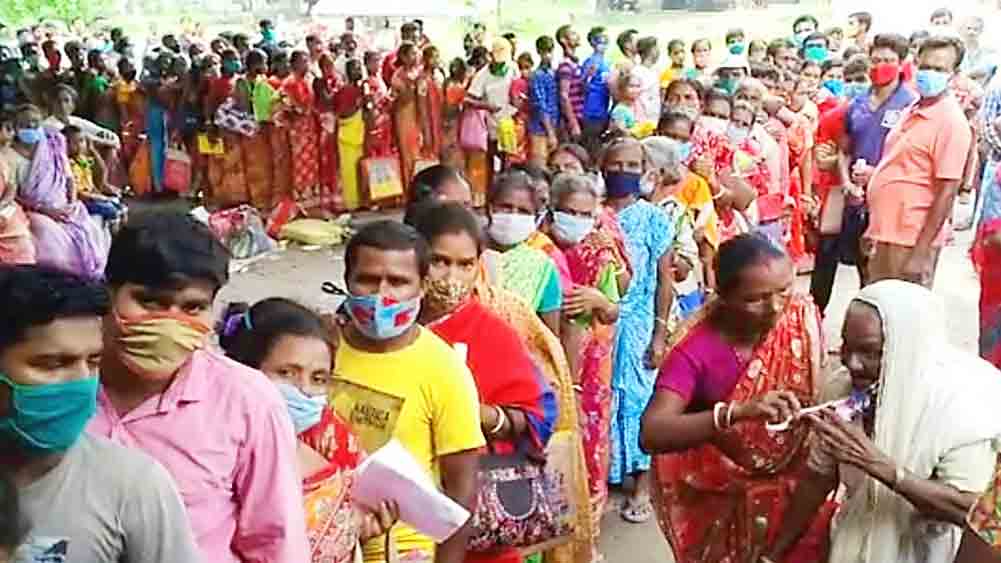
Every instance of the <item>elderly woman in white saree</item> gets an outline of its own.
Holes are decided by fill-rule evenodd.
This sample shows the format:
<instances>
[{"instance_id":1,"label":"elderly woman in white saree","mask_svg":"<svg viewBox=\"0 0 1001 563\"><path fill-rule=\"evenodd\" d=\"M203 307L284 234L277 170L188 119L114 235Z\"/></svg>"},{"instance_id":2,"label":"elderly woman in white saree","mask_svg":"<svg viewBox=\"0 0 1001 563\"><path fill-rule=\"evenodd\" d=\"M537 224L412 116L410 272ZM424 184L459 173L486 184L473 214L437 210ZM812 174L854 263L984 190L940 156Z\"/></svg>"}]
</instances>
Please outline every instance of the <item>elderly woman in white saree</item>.
<instances>
[{"instance_id":1,"label":"elderly woman in white saree","mask_svg":"<svg viewBox=\"0 0 1001 563\"><path fill-rule=\"evenodd\" d=\"M957 553L967 512L991 480L996 457L995 442L1001 435L1001 420L995 404L1001 393L1001 372L974 355L957 349L948 342L943 301L921 286L889 279L864 288L849 308L843 331L842 361L847 369L834 376L828 384L821 401L849 397L835 407L807 416L815 431L809 466L810 475L802 481L794 495L783 530L772 547L771 560L779 562L823 502L840 484L846 487L844 502L833 519L829 562L843 563L951 563Z\"/></svg>"}]
</instances>

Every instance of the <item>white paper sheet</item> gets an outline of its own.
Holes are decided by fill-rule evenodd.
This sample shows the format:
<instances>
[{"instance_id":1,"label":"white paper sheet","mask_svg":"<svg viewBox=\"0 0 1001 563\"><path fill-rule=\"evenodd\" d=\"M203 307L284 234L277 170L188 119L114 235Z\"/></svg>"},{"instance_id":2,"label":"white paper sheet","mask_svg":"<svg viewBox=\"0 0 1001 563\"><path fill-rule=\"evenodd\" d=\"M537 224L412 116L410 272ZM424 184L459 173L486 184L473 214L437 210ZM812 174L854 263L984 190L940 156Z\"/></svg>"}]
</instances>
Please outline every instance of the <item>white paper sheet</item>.
<instances>
[{"instance_id":1,"label":"white paper sheet","mask_svg":"<svg viewBox=\"0 0 1001 563\"><path fill-rule=\"evenodd\" d=\"M438 543L444 542L463 526L471 515L466 509L439 491L431 479L422 469L414 458L396 439L392 439L384 446L365 459L357 470L352 496L355 502L374 510L383 500L394 500L399 504L401 520L411 526L420 533L428 536Z\"/></svg>"}]
</instances>

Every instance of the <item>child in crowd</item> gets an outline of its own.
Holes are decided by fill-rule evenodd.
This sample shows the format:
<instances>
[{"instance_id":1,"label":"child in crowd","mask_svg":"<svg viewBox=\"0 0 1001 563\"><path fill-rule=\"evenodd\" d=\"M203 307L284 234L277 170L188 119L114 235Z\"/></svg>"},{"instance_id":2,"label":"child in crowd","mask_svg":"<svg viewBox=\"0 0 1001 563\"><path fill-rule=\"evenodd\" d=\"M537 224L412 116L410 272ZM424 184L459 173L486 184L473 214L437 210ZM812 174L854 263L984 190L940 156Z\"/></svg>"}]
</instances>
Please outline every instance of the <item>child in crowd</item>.
<instances>
[{"instance_id":1,"label":"child in crowd","mask_svg":"<svg viewBox=\"0 0 1001 563\"><path fill-rule=\"evenodd\" d=\"M67 142L67 151L74 180L77 197L82 201L91 215L97 216L106 222L112 233L116 233L127 216L127 209L120 199L120 190L107 184L107 170L105 164L98 151L94 150L88 140L76 126L67 126L62 130Z\"/></svg>"},{"instance_id":2,"label":"child in crowd","mask_svg":"<svg viewBox=\"0 0 1001 563\"><path fill-rule=\"evenodd\" d=\"M644 79L637 65L620 73L618 90L622 93L622 99L618 101L611 111L609 129L612 134L629 135L639 138L644 138L652 134L656 127L655 123L648 121L640 121L639 117L643 114L641 107L644 84Z\"/></svg>"},{"instance_id":3,"label":"child in crowd","mask_svg":"<svg viewBox=\"0 0 1001 563\"><path fill-rule=\"evenodd\" d=\"M686 57L686 45L684 41L680 39L672 39L668 44L667 48L669 59L669 64L662 73L660 77L660 88L665 91L672 81L683 76Z\"/></svg>"}]
</instances>

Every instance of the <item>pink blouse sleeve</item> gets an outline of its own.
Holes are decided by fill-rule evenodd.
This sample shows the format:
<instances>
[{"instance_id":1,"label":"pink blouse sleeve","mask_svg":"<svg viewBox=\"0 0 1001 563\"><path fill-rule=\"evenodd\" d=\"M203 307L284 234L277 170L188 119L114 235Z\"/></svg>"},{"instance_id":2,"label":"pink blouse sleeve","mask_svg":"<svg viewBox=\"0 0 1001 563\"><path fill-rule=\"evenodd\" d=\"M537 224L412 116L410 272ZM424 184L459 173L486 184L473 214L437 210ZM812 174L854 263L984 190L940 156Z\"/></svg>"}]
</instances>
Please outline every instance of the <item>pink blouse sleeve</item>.
<instances>
[{"instance_id":1,"label":"pink blouse sleeve","mask_svg":"<svg viewBox=\"0 0 1001 563\"><path fill-rule=\"evenodd\" d=\"M691 402L694 395L698 376L698 369L691 357L677 346L669 355L660 368L656 384L656 390L670 391L679 395L687 403Z\"/></svg>"}]
</instances>

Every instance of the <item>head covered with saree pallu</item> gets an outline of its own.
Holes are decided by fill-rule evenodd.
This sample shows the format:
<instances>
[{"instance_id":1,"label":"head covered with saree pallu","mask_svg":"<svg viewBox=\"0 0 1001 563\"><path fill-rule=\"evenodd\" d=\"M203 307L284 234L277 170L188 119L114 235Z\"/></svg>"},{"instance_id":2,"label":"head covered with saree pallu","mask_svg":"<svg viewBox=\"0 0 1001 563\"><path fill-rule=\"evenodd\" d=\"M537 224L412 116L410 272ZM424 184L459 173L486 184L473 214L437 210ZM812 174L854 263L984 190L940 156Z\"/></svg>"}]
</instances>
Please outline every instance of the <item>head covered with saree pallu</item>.
<instances>
[{"instance_id":1,"label":"head covered with saree pallu","mask_svg":"<svg viewBox=\"0 0 1001 563\"><path fill-rule=\"evenodd\" d=\"M73 192L73 181L66 150L66 140L62 133L44 130L43 138L37 143L27 176L18 188L18 197L30 211L28 215L39 264L73 272L90 279L97 279L102 277L110 242L103 234L98 223L92 220L83 203L70 197ZM58 212L63 218L57 221L48 215L52 212ZM32 108L24 108L20 112L39 111Z\"/></svg>"},{"instance_id":2,"label":"head covered with saree pallu","mask_svg":"<svg viewBox=\"0 0 1001 563\"><path fill-rule=\"evenodd\" d=\"M886 280L865 287L855 300L876 308L882 323L883 345L873 438L875 445L901 468L922 479L929 479L951 450L980 442L1001 440L1001 417L997 417L996 402L1001 393L1001 373L985 361L950 344L943 300L924 287L897 280ZM920 561L953 561L963 531L958 526L923 518L909 501L867 475L857 492L849 498L839 512L833 535L830 561L844 561L916 563ZM977 487L979 493L987 484L987 475Z\"/></svg>"},{"instance_id":3,"label":"head covered with saree pallu","mask_svg":"<svg viewBox=\"0 0 1001 563\"><path fill-rule=\"evenodd\" d=\"M809 431L802 425L782 434L769 432L762 421L745 421L726 430L717 441L728 443L727 454L709 444L684 451L656 456L653 464L655 505L661 527L672 548L678 563L743 563L754 552L773 540L781 524L791 491L795 489L800 471L807 459L806 439ZM820 380L822 342L819 313L808 296L794 293L787 298L774 326L758 343L737 376L735 385L725 401L745 402L773 391L793 392L804 406L815 403ZM690 335L695 336L723 303L716 298L677 331L672 339L672 348L682 345Z\"/></svg>"}]
</instances>

